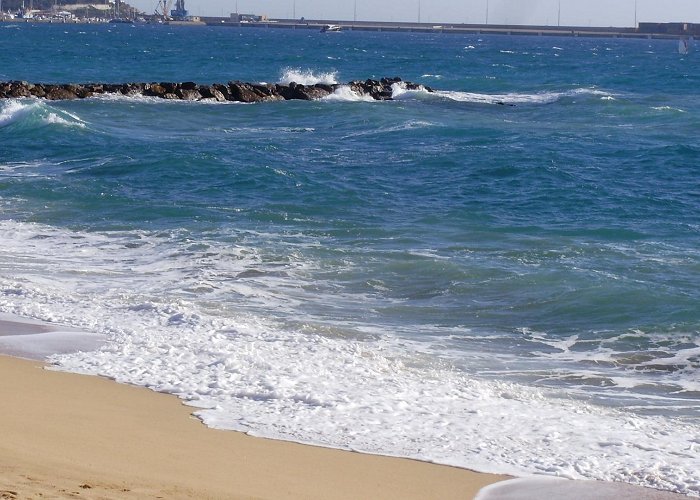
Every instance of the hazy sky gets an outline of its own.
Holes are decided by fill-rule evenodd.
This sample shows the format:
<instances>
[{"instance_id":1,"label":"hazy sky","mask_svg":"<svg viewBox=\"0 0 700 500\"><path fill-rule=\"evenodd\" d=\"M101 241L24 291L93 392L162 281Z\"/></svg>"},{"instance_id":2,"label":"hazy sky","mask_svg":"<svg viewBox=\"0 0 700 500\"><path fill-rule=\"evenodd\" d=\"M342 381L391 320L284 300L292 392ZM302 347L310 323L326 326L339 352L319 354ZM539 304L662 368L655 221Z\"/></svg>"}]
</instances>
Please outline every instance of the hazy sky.
<instances>
[{"instance_id":1,"label":"hazy sky","mask_svg":"<svg viewBox=\"0 0 700 500\"><path fill-rule=\"evenodd\" d=\"M561 25L600 26L633 26L635 21L635 4L637 21L666 22L678 21L700 23L700 0L466 0L207 0L186 0L186 5L191 15L227 16L237 8L242 13L264 14L274 18L292 18L293 14L298 18L352 20L356 9L358 20L405 21L417 21L420 13L420 21L430 23L485 23L488 3L489 24L524 24L557 25L559 14ZM130 0L131 4L149 13L155 10L158 0Z\"/></svg>"}]
</instances>

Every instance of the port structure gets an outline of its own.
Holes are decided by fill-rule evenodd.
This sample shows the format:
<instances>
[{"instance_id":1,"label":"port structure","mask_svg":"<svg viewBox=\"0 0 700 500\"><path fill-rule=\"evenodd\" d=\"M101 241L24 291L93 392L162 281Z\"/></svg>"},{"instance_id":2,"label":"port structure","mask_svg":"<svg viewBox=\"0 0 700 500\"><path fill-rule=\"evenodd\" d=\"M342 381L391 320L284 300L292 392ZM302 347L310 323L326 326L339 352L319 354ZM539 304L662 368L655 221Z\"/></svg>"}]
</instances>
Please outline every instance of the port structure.
<instances>
[{"instance_id":1,"label":"port structure","mask_svg":"<svg viewBox=\"0 0 700 500\"><path fill-rule=\"evenodd\" d=\"M185 6L185 0L175 0L175 6L172 10L171 8L173 0L159 0L155 13L155 15L161 18L165 21L169 20L180 21L185 21L188 17L188 12Z\"/></svg>"}]
</instances>

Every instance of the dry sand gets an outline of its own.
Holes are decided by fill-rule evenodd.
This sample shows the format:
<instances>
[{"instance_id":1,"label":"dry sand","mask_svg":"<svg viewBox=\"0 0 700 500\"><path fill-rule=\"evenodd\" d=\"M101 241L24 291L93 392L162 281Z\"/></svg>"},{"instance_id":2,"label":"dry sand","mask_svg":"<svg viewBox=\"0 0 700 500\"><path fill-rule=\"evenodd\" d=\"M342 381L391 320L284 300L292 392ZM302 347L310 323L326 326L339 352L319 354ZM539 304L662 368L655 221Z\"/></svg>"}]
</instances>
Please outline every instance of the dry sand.
<instances>
[{"instance_id":1,"label":"dry sand","mask_svg":"<svg viewBox=\"0 0 700 500\"><path fill-rule=\"evenodd\" d=\"M0 498L80 498L101 499L158 498L377 499L471 499L482 486L503 479L499 476L408 460L367 455L250 437L240 433L207 428L175 397L99 378L46 370L40 363L0 355Z\"/></svg>"}]
</instances>

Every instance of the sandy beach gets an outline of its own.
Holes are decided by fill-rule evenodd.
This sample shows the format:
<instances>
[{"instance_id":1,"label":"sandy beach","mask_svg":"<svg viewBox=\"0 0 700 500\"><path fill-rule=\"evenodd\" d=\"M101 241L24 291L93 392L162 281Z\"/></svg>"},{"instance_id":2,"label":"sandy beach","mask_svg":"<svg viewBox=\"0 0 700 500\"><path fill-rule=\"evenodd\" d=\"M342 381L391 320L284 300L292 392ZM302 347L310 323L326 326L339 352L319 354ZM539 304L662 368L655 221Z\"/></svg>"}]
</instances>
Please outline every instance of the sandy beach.
<instances>
[{"instance_id":1,"label":"sandy beach","mask_svg":"<svg viewBox=\"0 0 700 500\"><path fill-rule=\"evenodd\" d=\"M120 498L178 498L335 499L380 498L385 499L472 498L482 486L504 479L500 476L409 460L367 455L250 437L241 433L209 429L191 415L193 408L185 406L176 397L95 377L52 371L39 362L0 355L0 399L4 408L0 415L0 498ZM31 326L4 321L0 326L5 331L17 327L16 333L25 335L48 329L32 330Z\"/></svg>"}]
</instances>

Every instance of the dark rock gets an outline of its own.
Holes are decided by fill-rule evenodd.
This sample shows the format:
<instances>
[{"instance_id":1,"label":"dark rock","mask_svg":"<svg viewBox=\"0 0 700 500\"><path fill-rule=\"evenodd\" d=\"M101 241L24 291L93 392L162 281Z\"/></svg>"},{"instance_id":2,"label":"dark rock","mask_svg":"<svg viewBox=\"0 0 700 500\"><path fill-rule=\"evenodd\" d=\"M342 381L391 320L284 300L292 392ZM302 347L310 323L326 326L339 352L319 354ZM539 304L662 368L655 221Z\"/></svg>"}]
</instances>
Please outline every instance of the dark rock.
<instances>
[{"instance_id":1,"label":"dark rock","mask_svg":"<svg viewBox=\"0 0 700 500\"><path fill-rule=\"evenodd\" d=\"M422 85L410 82L406 82L402 85L408 90L420 90L424 87Z\"/></svg>"},{"instance_id":2,"label":"dark rock","mask_svg":"<svg viewBox=\"0 0 700 500\"><path fill-rule=\"evenodd\" d=\"M104 93L120 93L121 91L122 86L118 84L104 84L103 87Z\"/></svg>"},{"instance_id":3,"label":"dark rock","mask_svg":"<svg viewBox=\"0 0 700 500\"><path fill-rule=\"evenodd\" d=\"M45 98L49 100L69 100L76 99L79 97L68 88L60 86L52 86L46 93Z\"/></svg>"},{"instance_id":4,"label":"dark rock","mask_svg":"<svg viewBox=\"0 0 700 500\"><path fill-rule=\"evenodd\" d=\"M212 89L211 92L213 96L214 99L219 102L226 102L228 99L226 97L222 92L217 89Z\"/></svg>"},{"instance_id":5,"label":"dark rock","mask_svg":"<svg viewBox=\"0 0 700 500\"><path fill-rule=\"evenodd\" d=\"M201 98L206 99L213 99L219 102L223 102L227 100L221 91L213 87L215 86L203 85L205 86L200 86L199 91Z\"/></svg>"},{"instance_id":6,"label":"dark rock","mask_svg":"<svg viewBox=\"0 0 700 500\"><path fill-rule=\"evenodd\" d=\"M197 101L202 99L202 96L198 90L190 89L185 89L179 88L175 93L180 99L184 100L193 101Z\"/></svg>"},{"instance_id":7,"label":"dark rock","mask_svg":"<svg viewBox=\"0 0 700 500\"><path fill-rule=\"evenodd\" d=\"M271 84L252 84L251 86L256 93L263 97L265 101L270 101L283 100L283 97L279 94L278 90L277 85Z\"/></svg>"},{"instance_id":8,"label":"dark rock","mask_svg":"<svg viewBox=\"0 0 700 500\"><path fill-rule=\"evenodd\" d=\"M395 77L393 78L382 78L380 81L381 84L386 86L387 85L391 86L392 84L401 82L403 80L399 77Z\"/></svg>"},{"instance_id":9,"label":"dark rock","mask_svg":"<svg viewBox=\"0 0 700 500\"><path fill-rule=\"evenodd\" d=\"M357 81L353 81L349 83L350 89L354 92L361 95L368 95L375 99L382 100L387 100L384 93L389 90L390 92L390 87L385 88L379 81L369 79L363 82Z\"/></svg>"},{"instance_id":10,"label":"dark rock","mask_svg":"<svg viewBox=\"0 0 700 500\"><path fill-rule=\"evenodd\" d=\"M160 85L165 89L165 93L173 93L177 90L178 86L176 83L170 82L161 82Z\"/></svg>"},{"instance_id":11,"label":"dark rock","mask_svg":"<svg viewBox=\"0 0 700 500\"><path fill-rule=\"evenodd\" d=\"M131 96L142 95L145 89L146 84L142 83L127 83L122 85L119 91L122 95Z\"/></svg>"},{"instance_id":12,"label":"dark rock","mask_svg":"<svg viewBox=\"0 0 700 500\"><path fill-rule=\"evenodd\" d=\"M229 88L227 85L219 84L214 84L210 87L212 88L212 93L215 91L219 92L224 98L227 101L233 100L231 96Z\"/></svg>"},{"instance_id":13,"label":"dark rock","mask_svg":"<svg viewBox=\"0 0 700 500\"><path fill-rule=\"evenodd\" d=\"M27 97L31 97L31 93L28 87L29 84L26 82L13 82L10 87L8 95L14 98Z\"/></svg>"},{"instance_id":14,"label":"dark rock","mask_svg":"<svg viewBox=\"0 0 700 500\"><path fill-rule=\"evenodd\" d=\"M324 88L315 85L313 86L302 86L301 88L297 87L297 93L302 96L303 99L308 100L316 100L325 97L331 93L331 92Z\"/></svg>"},{"instance_id":15,"label":"dark rock","mask_svg":"<svg viewBox=\"0 0 700 500\"><path fill-rule=\"evenodd\" d=\"M252 85L247 83L237 81L229 83L229 92L233 101L248 103L261 102L267 100L265 96L255 91Z\"/></svg>"},{"instance_id":16,"label":"dark rock","mask_svg":"<svg viewBox=\"0 0 700 500\"><path fill-rule=\"evenodd\" d=\"M315 86L306 86L292 82L287 86L278 86L279 93L284 99L291 100L315 100L326 96L331 92L321 87Z\"/></svg>"},{"instance_id":17,"label":"dark rock","mask_svg":"<svg viewBox=\"0 0 700 500\"><path fill-rule=\"evenodd\" d=\"M348 83L348 88L355 93L363 95L365 92L361 82L357 81L352 81Z\"/></svg>"},{"instance_id":18,"label":"dark rock","mask_svg":"<svg viewBox=\"0 0 700 500\"><path fill-rule=\"evenodd\" d=\"M72 83L66 84L65 84L58 86L69 92L76 95L76 97L80 91L81 93L81 86L77 84Z\"/></svg>"},{"instance_id":19,"label":"dark rock","mask_svg":"<svg viewBox=\"0 0 700 500\"><path fill-rule=\"evenodd\" d=\"M233 81L226 84L199 85L194 82L185 82L181 83L165 82L142 83L138 82L114 84L104 83L70 84L34 84L22 81L0 82L0 98L19 97L43 97L50 100L84 98L103 93L119 93L127 96L144 95L170 99L190 100L213 99L217 101L234 101L250 103L275 100L316 100L335 92L340 85L317 84L313 85L303 85L292 82L288 85L249 83L238 81ZM408 90L424 89L431 93L433 89L411 82L403 82L399 77L385 78L380 80L370 79L363 81L352 81L347 84L354 93L366 95L378 100L388 100L392 98L392 85L400 83Z\"/></svg>"},{"instance_id":20,"label":"dark rock","mask_svg":"<svg viewBox=\"0 0 700 500\"><path fill-rule=\"evenodd\" d=\"M148 96L161 97L168 92L161 84L156 83L148 84L148 87L144 89L144 95Z\"/></svg>"},{"instance_id":21,"label":"dark rock","mask_svg":"<svg viewBox=\"0 0 700 500\"><path fill-rule=\"evenodd\" d=\"M33 96L38 98L42 98L46 97L46 92L43 85L39 84L35 84L31 92Z\"/></svg>"},{"instance_id":22,"label":"dark rock","mask_svg":"<svg viewBox=\"0 0 700 500\"><path fill-rule=\"evenodd\" d=\"M313 86L319 89L323 90L328 94L334 93L338 86L337 85L333 85L318 83Z\"/></svg>"},{"instance_id":23,"label":"dark rock","mask_svg":"<svg viewBox=\"0 0 700 500\"><path fill-rule=\"evenodd\" d=\"M95 94L88 89L84 87L80 87L76 92L76 96L81 99L91 97Z\"/></svg>"},{"instance_id":24,"label":"dark rock","mask_svg":"<svg viewBox=\"0 0 700 500\"><path fill-rule=\"evenodd\" d=\"M99 94L104 93L104 85L100 84L90 83L92 84L88 84L84 85L84 88L88 91L93 93L94 94Z\"/></svg>"},{"instance_id":25,"label":"dark rock","mask_svg":"<svg viewBox=\"0 0 700 500\"><path fill-rule=\"evenodd\" d=\"M296 91L298 84L294 82L292 82L287 85L277 85L276 89L278 94L284 98L285 100L289 100L297 98L296 95Z\"/></svg>"}]
</instances>

